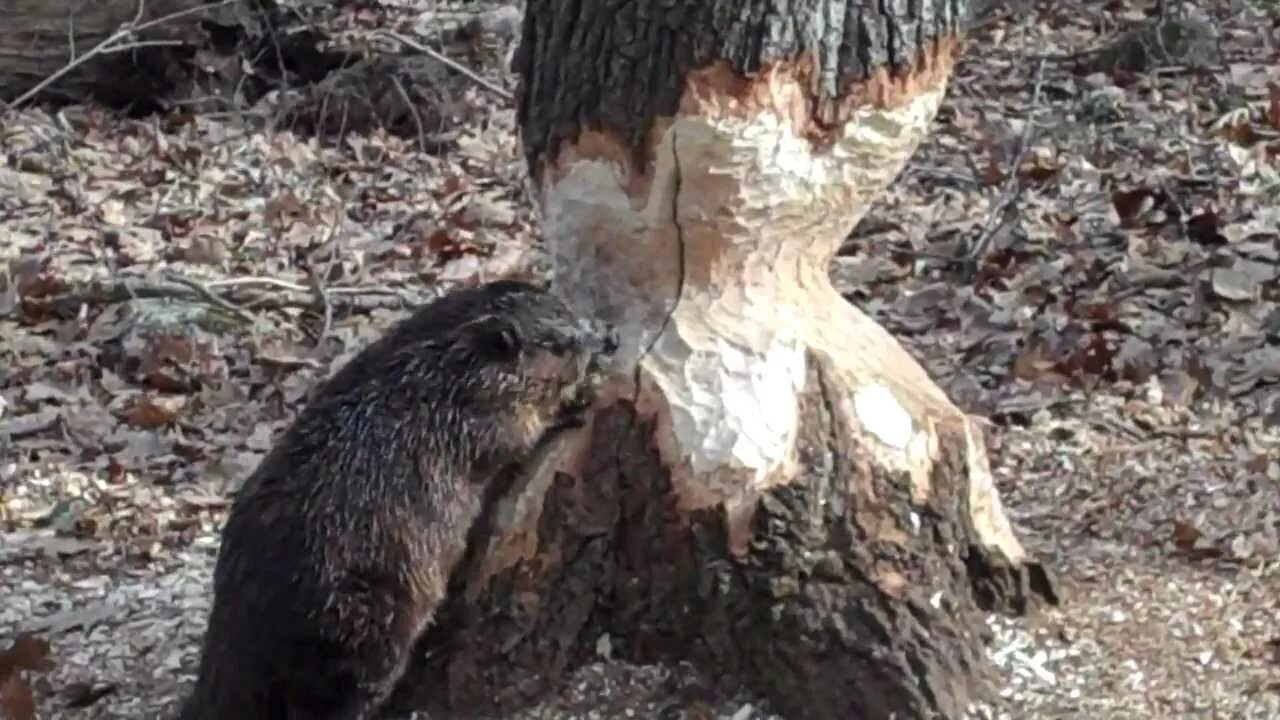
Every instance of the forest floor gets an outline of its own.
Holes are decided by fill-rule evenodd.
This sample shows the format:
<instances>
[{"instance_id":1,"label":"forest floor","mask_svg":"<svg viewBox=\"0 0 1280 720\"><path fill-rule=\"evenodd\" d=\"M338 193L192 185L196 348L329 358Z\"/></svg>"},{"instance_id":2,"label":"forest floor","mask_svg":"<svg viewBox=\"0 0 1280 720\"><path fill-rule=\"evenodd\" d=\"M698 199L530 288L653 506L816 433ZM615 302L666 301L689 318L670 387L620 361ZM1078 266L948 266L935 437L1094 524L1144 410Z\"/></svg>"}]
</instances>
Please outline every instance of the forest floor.
<instances>
[{"instance_id":1,"label":"forest floor","mask_svg":"<svg viewBox=\"0 0 1280 720\"><path fill-rule=\"evenodd\" d=\"M1201 3L1219 33L1213 45L1143 68L1096 49L1150 20L1139 3L1056 3L1035 13L987 23L974 33L933 133L897 184L854 231L832 272L838 286L906 343L965 411L990 419L991 458L1007 508L1024 539L1061 576L1064 603L1022 619L992 617L990 651L1006 680L1000 702L974 715L1019 718L1277 718L1280 710L1280 12L1230 2ZM380 133L329 143L233 115L127 119L94 108L21 109L0 118L0 343L0 644L27 630L50 643L43 670L24 674L40 718L158 718L190 682L209 601L209 580L228 491L254 466L314 383L418 301L454 284L541 270L535 218L526 199L510 99L458 75L451 109L407 139ZM689 700L684 670L602 662L582 670L562 695L520 717L757 718L767 713L751 698ZM407 4L345 3L325 18L332 31L355 37L377 25L431 45L434 21ZM500 88L514 87L500 58L515 25L495 23L469 63ZM23 689L13 682L0 691L0 709L21 712ZM986 247L974 269L953 260L980 237Z\"/></svg>"}]
</instances>

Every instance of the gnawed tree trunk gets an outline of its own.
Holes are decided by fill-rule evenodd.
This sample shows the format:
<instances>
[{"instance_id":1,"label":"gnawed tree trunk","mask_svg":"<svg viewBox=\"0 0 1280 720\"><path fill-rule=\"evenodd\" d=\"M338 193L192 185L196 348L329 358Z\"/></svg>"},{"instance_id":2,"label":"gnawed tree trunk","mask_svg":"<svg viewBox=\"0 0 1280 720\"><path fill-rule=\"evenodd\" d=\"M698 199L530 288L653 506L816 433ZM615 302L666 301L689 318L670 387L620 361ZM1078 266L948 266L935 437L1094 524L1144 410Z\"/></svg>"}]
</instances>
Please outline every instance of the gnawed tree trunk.
<instances>
[{"instance_id":1,"label":"gnawed tree trunk","mask_svg":"<svg viewBox=\"0 0 1280 720\"><path fill-rule=\"evenodd\" d=\"M955 0L686 0L585 3L574 0L529 0L517 65L524 83L518 114L559 290L581 309L605 317L621 327L623 372L588 429L553 452L493 513L424 646L428 657L407 688L439 718L484 716L516 708L547 691L606 642L616 656L640 662L688 659L725 685L744 684L795 720L955 717L984 690L987 671L978 610L1024 611L1037 596L1057 602L1050 575L1019 546L993 486L980 432L890 335L843 299L829 282L828 263L852 227L904 166L935 116L957 52L961 4Z\"/></svg>"}]
</instances>

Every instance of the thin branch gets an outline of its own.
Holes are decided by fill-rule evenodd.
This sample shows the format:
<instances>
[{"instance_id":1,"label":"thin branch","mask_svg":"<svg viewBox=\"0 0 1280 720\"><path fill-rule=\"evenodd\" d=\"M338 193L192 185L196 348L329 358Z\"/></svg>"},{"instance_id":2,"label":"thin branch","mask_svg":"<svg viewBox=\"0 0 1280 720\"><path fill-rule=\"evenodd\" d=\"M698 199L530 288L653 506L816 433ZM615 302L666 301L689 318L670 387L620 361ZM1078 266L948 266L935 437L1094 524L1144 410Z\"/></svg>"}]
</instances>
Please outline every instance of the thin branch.
<instances>
[{"instance_id":1,"label":"thin branch","mask_svg":"<svg viewBox=\"0 0 1280 720\"><path fill-rule=\"evenodd\" d=\"M250 325L254 323L255 319L253 315L243 308L221 297L205 285L194 280L172 273L167 273L165 279L191 289L199 296L213 305L229 312Z\"/></svg>"},{"instance_id":2,"label":"thin branch","mask_svg":"<svg viewBox=\"0 0 1280 720\"><path fill-rule=\"evenodd\" d=\"M417 132L419 143L419 150L424 153L428 152L427 148L426 133L424 125L417 107L413 102L402 82L393 72L390 78L399 95L413 118Z\"/></svg>"},{"instance_id":3,"label":"thin branch","mask_svg":"<svg viewBox=\"0 0 1280 720\"><path fill-rule=\"evenodd\" d=\"M317 347L328 336L332 328L333 314L333 303L325 282L338 260L337 244L333 242L341 223L342 214L340 212L330 230L329 235L325 242L329 249L329 258L322 271L317 270L314 262L308 262L308 277L313 290L323 308L323 323L321 329L316 338Z\"/></svg>"},{"instance_id":4,"label":"thin branch","mask_svg":"<svg viewBox=\"0 0 1280 720\"><path fill-rule=\"evenodd\" d=\"M274 287L280 289L299 292L307 292L308 288L303 285L282 279L267 277L247 276L210 281L206 283L206 287L213 288L225 288L245 286L268 287Z\"/></svg>"},{"instance_id":5,"label":"thin branch","mask_svg":"<svg viewBox=\"0 0 1280 720\"><path fill-rule=\"evenodd\" d=\"M203 284L210 289L242 287L273 287L278 289L300 293L308 293L312 290L305 285L277 278L262 276L244 276L210 281ZM389 287L379 286L338 286L326 289L330 295L389 295L399 297L405 297L402 292Z\"/></svg>"},{"instance_id":6,"label":"thin branch","mask_svg":"<svg viewBox=\"0 0 1280 720\"><path fill-rule=\"evenodd\" d=\"M251 317L250 309L278 310L288 308L310 310L322 307L314 291L307 286L267 277L251 277L205 282L170 274L165 279L157 281L129 280L96 280L57 295L24 299L54 312L76 313L81 305L106 305L140 299L172 299L189 302L203 302L233 313L240 318ZM332 308L353 312L366 312L376 309L400 309L417 303L418 299L407 292L383 286L356 287L346 286L326 289Z\"/></svg>"},{"instance_id":7,"label":"thin branch","mask_svg":"<svg viewBox=\"0 0 1280 720\"><path fill-rule=\"evenodd\" d=\"M397 33L389 31L384 31L380 34L389 39L394 40L409 48L425 54L466 76L481 86L507 100L513 99L513 95L505 89L487 80L471 69L449 58L438 51Z\"/></svg>"},{"instance_id":8,"label":"thin branch","mask_svg":"<svg viewBox=\"0 0 1280 720\"><path fill-rule=\"evenodd\" d=\"M321 274L313 269L309 271L309 276L313 284L315 293L319 298L323 311L323 320L321 329L316 338L317 345L323 342L332 329L333 313L333 306L331 298L326 289Z\"/></svg>"}]
</instances>

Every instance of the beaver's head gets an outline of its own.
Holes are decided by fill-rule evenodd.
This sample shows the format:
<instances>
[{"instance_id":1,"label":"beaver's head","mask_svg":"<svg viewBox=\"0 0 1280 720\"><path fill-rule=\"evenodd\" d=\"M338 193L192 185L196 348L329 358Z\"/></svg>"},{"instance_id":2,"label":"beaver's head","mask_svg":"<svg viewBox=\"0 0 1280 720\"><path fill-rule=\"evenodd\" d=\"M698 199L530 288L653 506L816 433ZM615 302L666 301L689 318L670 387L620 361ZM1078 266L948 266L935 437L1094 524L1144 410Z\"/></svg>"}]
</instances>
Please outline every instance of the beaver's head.
<instances>
[{"instance_id":1,"label":"beaver's head","mask_svg":"<svg viewBox=\"0 0 1280 720\"><path fill-rule=\"evenodd\" d=\"M510 423L492 440L513 450L530 449L546 432L580 422L581 413L590 405L599 382L606 373L607 360L617 348L617 339L612 329L600 322L574 314L558 297L527 284L507 281L477 288L485 293L484 301L473 307L473 315L457 325L445 354L445 364L472 368L470 372L455 374L466 387L458 387L455 397L469 416L484 420Z\"/></svg>"}]
</instances>

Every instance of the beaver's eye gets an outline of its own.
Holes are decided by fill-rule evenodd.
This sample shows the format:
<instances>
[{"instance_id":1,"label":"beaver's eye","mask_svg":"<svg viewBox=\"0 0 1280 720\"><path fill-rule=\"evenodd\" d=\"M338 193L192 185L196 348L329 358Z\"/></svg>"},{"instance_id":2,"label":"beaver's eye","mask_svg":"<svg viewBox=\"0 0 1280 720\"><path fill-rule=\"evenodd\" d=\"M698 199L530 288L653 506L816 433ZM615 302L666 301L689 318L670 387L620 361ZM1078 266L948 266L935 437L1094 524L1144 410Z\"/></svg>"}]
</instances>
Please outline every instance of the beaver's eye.
<instances>
[{"instance_id":1,"label":"beaver's eye","mask_svg":"<svg viewBox=\"0 0 1280 720\"><path fill-rule=\"evenodd\" d=\"M509 327L505 327L497 331L491 338L491 354L505 359L513 357L520 351L520 341L514 329Z\"/></svg>"},{"instance_id":2,"label":"beaver's eye","mask_svg":"<svg viewBox=\"0 0 1280 720\"><path fill-rule=\"evenodd\" d=\"M491 318L477 324L473 338L473 347L482 356L492 361L503 362L515 359L521 351L522 347L520 336L515 327L510 323L497 318Z\"/></svg>"}]
</instances>

